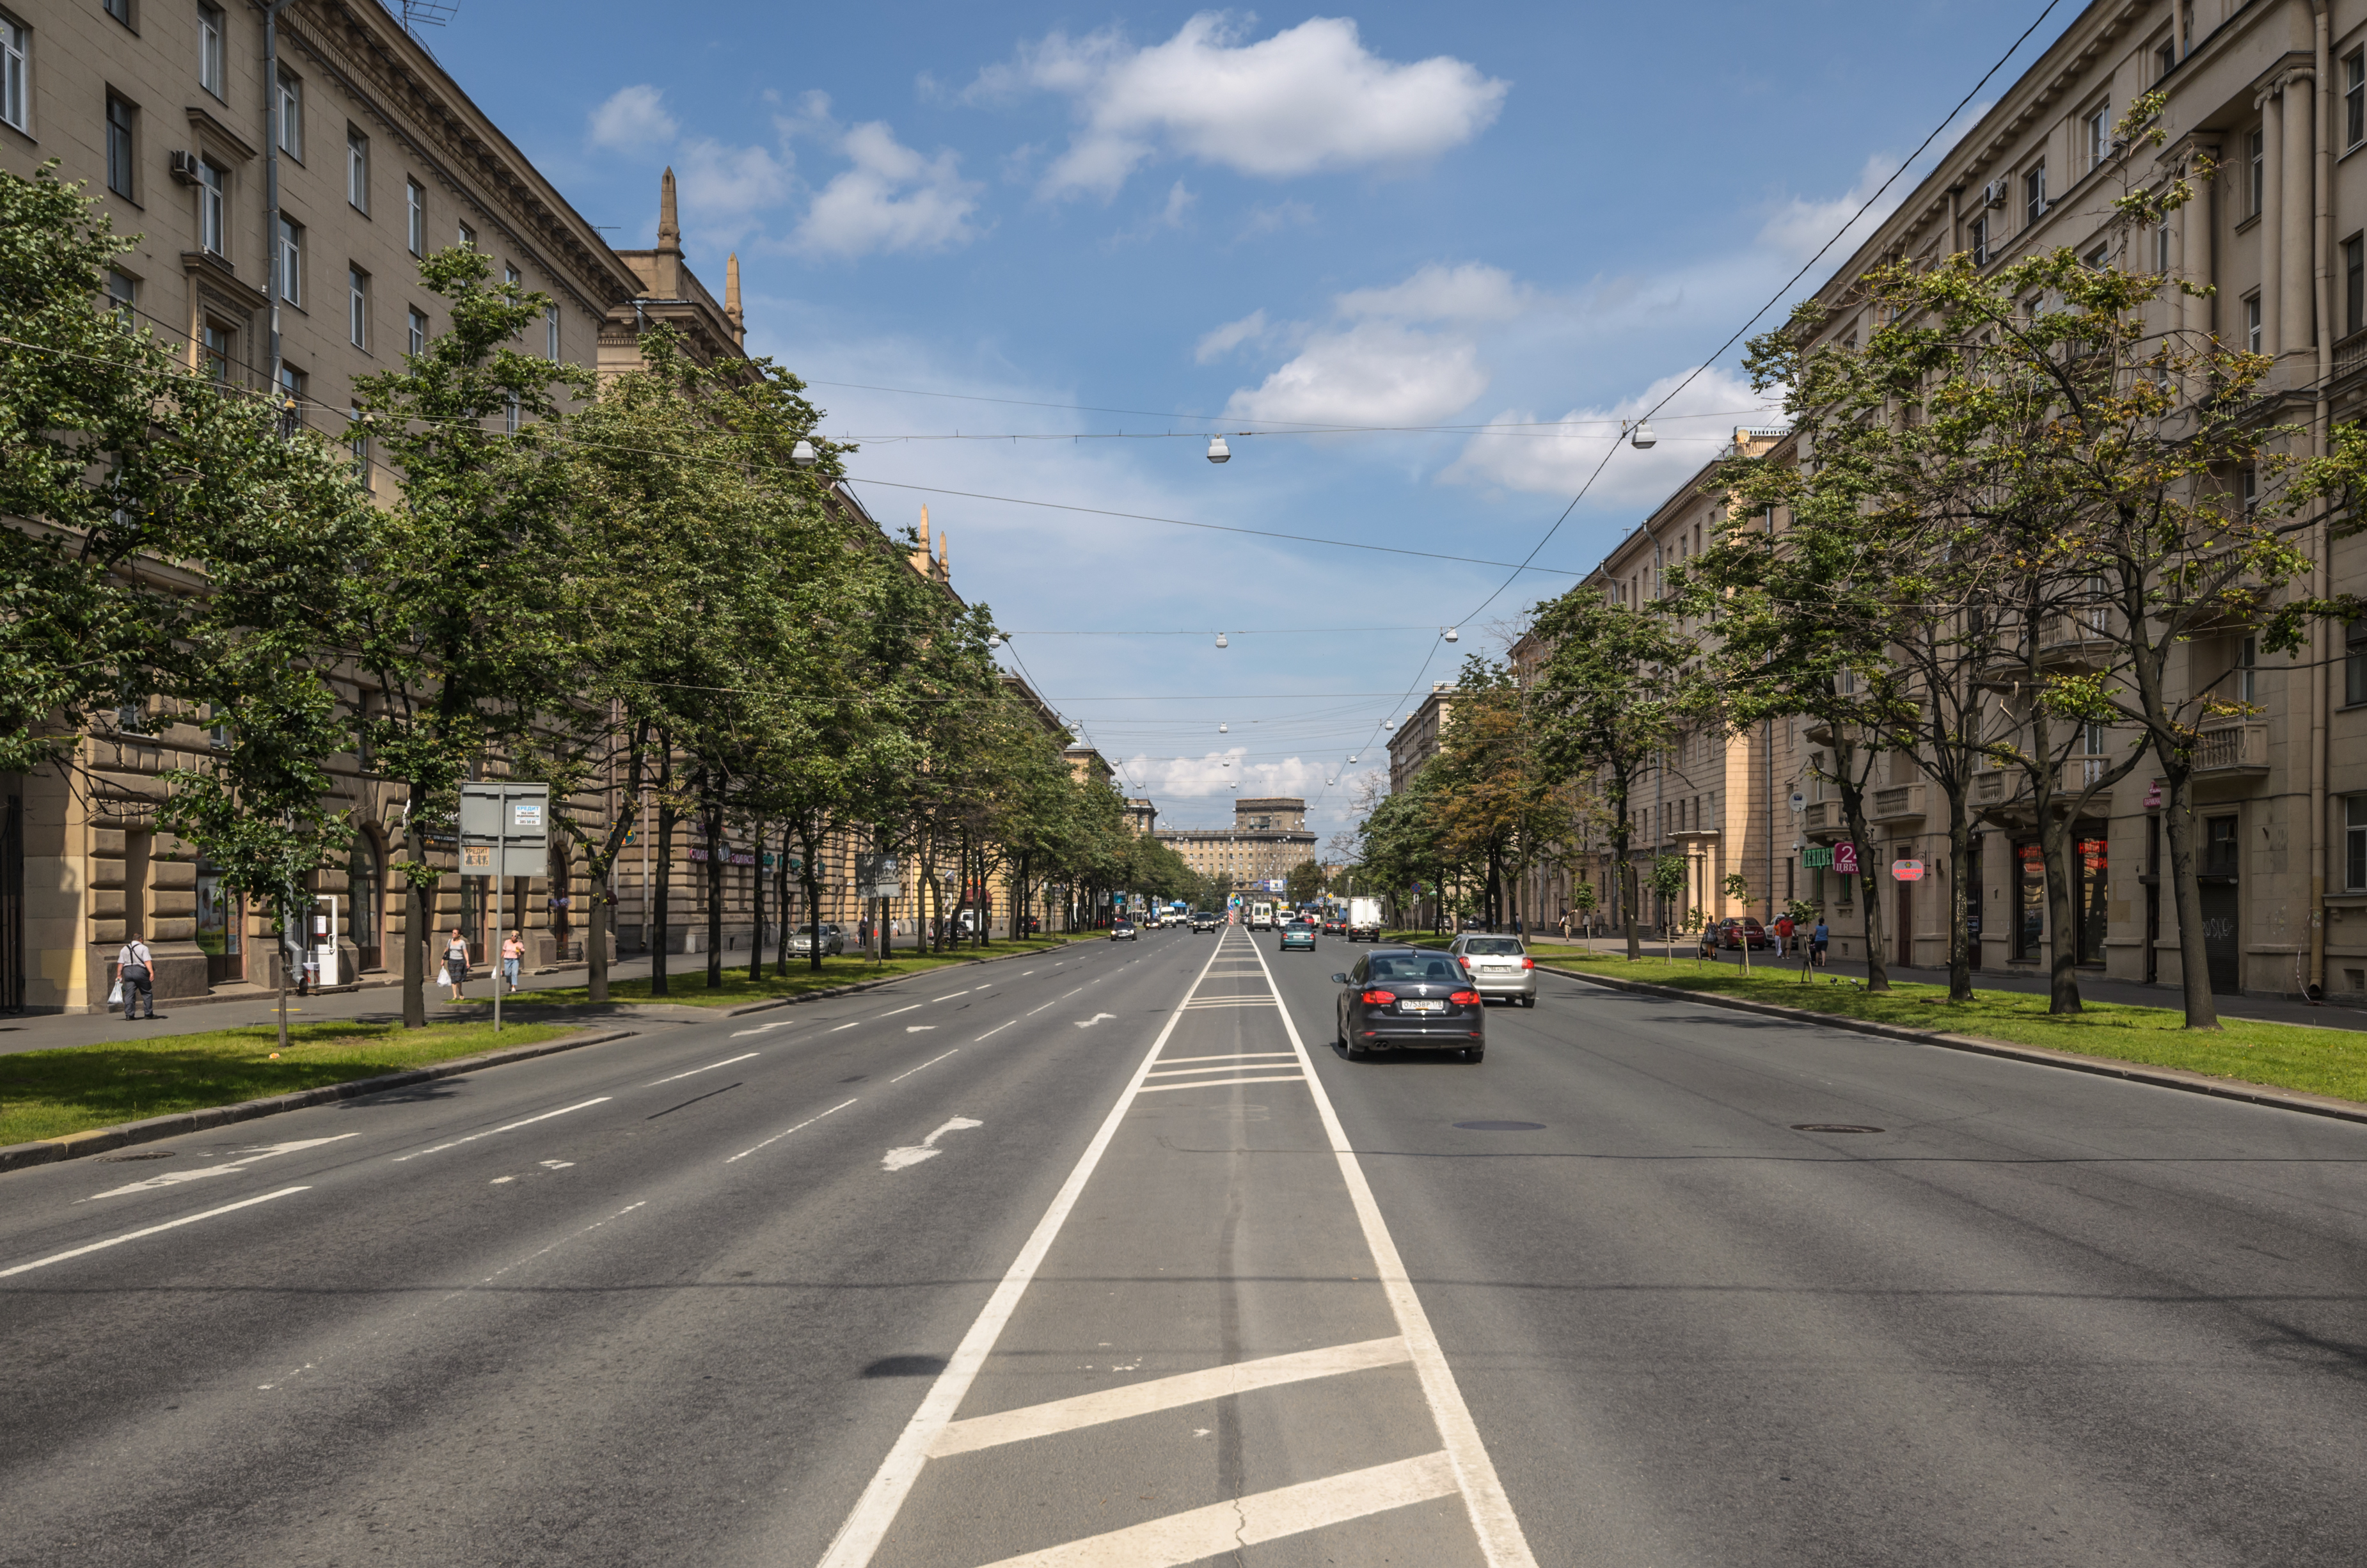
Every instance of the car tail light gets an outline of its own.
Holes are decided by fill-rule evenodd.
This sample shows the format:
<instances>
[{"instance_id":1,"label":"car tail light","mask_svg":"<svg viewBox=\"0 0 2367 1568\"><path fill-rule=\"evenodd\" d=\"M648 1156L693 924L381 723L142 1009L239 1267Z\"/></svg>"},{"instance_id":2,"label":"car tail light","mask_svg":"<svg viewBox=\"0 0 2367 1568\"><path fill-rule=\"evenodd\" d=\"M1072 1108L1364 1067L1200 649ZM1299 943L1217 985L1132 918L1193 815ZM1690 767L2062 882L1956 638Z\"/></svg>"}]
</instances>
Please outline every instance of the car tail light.
<instances>
[{"instance_id":1,"label":"car tail light","mask_svg":"<svg viewBox=\"0 0 2367 1568\"><path fill-rule=\"evenodd\" d=\"M1454 992L1450 996L1449 1000L1460 1006L1475 1006L1483 1005L1484 999L1479 992L1474 990Z\"/></svg>"},{"instance_id":2,"label":"car tail light","mask_svg":"<svg viewBox=\"0 0 2367 1568\"><path fill-rule=\"evenodd\" d=\"M1522 966L1524 971L1534 970L1535 966L1534 957L1524 955L1522 961Z\"/></svg>"},{"instance_id":3,"label":"car tail light","mask_svg":"<svg viewBox=\"0 0 2367 1568\"><path fill-rule=\"evenodd\" d=\"M1383 990L1369 990L1363 993L1360 999L1365 1006L1388 1006L1395 1004L1396 998L1392 993Z\"/></svg>"}]
</instances>

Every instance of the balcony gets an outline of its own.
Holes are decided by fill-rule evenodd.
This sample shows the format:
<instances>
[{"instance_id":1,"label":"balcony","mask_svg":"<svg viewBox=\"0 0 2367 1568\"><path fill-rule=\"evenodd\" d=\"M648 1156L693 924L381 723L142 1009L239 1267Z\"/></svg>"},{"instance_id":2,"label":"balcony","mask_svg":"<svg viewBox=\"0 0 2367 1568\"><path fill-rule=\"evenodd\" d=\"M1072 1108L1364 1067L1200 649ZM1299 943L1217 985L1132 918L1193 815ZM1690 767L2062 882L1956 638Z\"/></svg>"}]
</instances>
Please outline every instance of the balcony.
<instances>
[{"instance_id":1,"label":"balcony","mask_svg":"<svg viewBox=\"0 0 2367 1568\"><path fill-rule=\"evenodd\" d=\"M2043 624L2038 654L2040 666L2050 669L2097 670L2111 667L2116 648L2109 635L2106 613L2100 609L2082 609L2075 614L2051 617Z\"/></svg>"},{"instance_id":2,"label":"balcony","mask_svg":"<svg viewBox=\"0 0 2367 1568\"><path fill-rule=\"evenodd\" d=\"M2198 736L2193 755L2194 776L2198 781L2235 779L2265 777L2269 770L2268 751L2268 724L2262 721L2241 721L2204 726Z\"/></svg>"},{"instance_id":3,"label":"balcony","mask_svg":"<svg viewBox=\"0 0 2367 1568\"><path fill-rule=\"evenodd\" d=\"M2018 768L1983 768L1973 773L1968 804L1975 812L1989 820L2005 824L2029 820L2031 806L2026 776Z\"/></svg>"},{"instance_id":4,"label":"balcony","mask_svg":"<svg viewBox=\"0 0 2367 1568\"><path fill-rule=\"evenodd\" d=\"M1869 798L1868 821L1879 824L1920 820L1925 814L1927 784L1917 783L1875 790Z\"/></svg>"}]
</instances>

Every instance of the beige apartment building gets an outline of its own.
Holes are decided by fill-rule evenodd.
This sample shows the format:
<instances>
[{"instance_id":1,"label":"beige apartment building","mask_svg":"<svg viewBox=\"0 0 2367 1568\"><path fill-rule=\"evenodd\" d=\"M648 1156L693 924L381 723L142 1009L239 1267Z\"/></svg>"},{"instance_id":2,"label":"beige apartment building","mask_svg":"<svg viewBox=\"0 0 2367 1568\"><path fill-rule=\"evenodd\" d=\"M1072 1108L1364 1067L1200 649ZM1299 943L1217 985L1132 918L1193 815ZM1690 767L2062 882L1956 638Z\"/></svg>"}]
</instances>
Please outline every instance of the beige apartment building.
<instances>
[{"instance_id":1,"label":"beige apartment building","mask_svg":"<svg viewBox=\"0 0 2367 1568\"><path fill-rule=\"evenodd\" d=\"M1305 826L1306 806L1304 799L1279 797L1235 800L1230 827L1156 829L1152 836L1177 853L1195 874L1229 879L1230 886L1241 892L1280 892L1293 867L1314 858L1318 836Z\"/></svg>"},{"instance_id":2,"label":"beige apartment building","mask_svg":"<svg viewBox=\"0 0 2367 1568\"><path fill-rule=\"evenodd\" d=\"M1456 690L1451 682L1437 682L1412 712L1390 729L1388 741L1390 792L1394 794L1406 789L1421 767L1440 749L1443 734L1449 719Z\"/></svg>"}]
</instances>

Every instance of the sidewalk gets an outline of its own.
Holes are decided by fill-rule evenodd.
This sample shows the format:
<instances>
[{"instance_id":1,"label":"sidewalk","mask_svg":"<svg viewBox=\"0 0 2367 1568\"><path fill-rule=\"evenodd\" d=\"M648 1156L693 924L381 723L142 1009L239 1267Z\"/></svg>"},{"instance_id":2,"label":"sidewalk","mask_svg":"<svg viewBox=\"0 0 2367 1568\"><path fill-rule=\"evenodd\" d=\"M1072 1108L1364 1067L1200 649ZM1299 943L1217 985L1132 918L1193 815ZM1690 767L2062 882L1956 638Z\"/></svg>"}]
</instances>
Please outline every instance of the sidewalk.
<instances>
[{"instance_id":1,"label":"sidewalk","mask_svg":"<svg viewBox=\"0 0 2367 1568\"><path fill-rule=\"evenodd\" d=\"M2223 1017L2352 1030L2367 1030L2367 1009L2333 1005L2316 1006L2280 996L2241 995L2220 998ZM2078 976L2079 994L2087 1001L2178 1009L2182 1006L2181 992L2172 986L2115 981L2082 971ZM1976 990L2046 994L2049 981L2044 973L2019 968L2002 971L1985 969L1973 971ZM1625 937L1573 938L1566 944L1557 934L1527 938L1540 956L1555 949L1578 949L1614 956L1625 953ZM1886 971L1896 980L1945 986L1949 979L1944 970L1892 966ZM1863 979L1867 967L1864 961L1832 959L1824 974ZM1647 936L1640 949L1646 961L1667 955L1667 946ZM1771 950L1759 950L1751 955L1752 971L1777 967ZM1692 937L1680 937L1675 950L1679 959L1699 956ZM1796 954L1788 954L1779 967L1795 977L1799 967ZM1740 953L1718 950L1717 960L1740 965Z\"/></svg>"}]
</instances>

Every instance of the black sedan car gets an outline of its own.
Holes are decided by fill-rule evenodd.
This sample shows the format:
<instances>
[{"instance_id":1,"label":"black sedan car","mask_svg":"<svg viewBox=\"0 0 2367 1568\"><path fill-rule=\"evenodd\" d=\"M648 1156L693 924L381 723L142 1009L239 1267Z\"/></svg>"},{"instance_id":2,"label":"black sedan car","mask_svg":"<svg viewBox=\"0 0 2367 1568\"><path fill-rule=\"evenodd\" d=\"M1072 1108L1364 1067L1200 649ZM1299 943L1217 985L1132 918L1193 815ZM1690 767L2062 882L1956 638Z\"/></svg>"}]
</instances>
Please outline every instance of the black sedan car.
<instances>
[{"instance_id":1,"label":"black sedan car","mask_svg":"<svg viewBox=\"0 0 2367 1568\"><path fill-rule=\"evenodd\" d=\"M1460 1051L1464 1061L1478 1063L1484 1056L1485 1001L1461 962L1453 954L1434 949L1382 947L1361 958L1353 971L1331 977L1341 987L1337 1006L1337 1036L1351 1057L1373 1051L1415 1049Z\"/></svg>"},{"instance_id":2,"label":"black sedan car","mask_svg":"<svg viewBox=\"0 0 2367 1568\"><path fill-rule=\"evenodd\" d=\"M1279 951L1288 951L1297 949L1310 952L1316 951L1316 930L1314 925L1303 920L1294 920L1284 924L1279 942Z\"/></svg>"}]
</instances>

